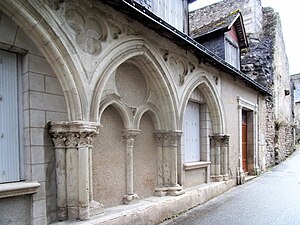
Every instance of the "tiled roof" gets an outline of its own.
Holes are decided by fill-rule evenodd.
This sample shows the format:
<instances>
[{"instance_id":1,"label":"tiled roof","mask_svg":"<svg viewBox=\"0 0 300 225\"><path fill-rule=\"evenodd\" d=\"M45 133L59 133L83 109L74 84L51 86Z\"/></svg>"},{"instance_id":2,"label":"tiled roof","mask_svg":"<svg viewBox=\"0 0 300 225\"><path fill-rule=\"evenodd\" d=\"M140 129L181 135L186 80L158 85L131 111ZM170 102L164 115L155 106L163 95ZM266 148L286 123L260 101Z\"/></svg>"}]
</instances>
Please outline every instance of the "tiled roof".
<instances>
[{"instance_id":1,"label":"tiled roof","mask_svg":"<svg viewBox=\"0 0 300 225\"><path fill-rule=\"evenodd\" d=\"M191 31L191 37L196 38L200 36L203 36L208 34L211 33L222 30L228 30L234 21L240 14L239 10L237 10L233 12L212 22L201 27L195 29Z\"/></svg>"}]
</instances>

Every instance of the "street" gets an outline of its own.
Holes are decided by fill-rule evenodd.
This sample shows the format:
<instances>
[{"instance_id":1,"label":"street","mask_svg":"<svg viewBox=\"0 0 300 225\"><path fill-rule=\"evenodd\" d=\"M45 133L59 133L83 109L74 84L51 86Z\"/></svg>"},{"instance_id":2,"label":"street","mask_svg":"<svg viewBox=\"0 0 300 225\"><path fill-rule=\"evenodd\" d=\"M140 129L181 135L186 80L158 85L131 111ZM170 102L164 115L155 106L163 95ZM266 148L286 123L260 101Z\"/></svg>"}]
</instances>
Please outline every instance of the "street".
<instances>
[{"instance_id":1,"label":"street","mask_svg":"<svg viewBox=\"0 0 300 225\"><path fill-rule=\"evenodd\" d=\"M267 172L259 177L242 185L232 189L221 196L216 198L181 215L172 220L166 221L161 225L174 225L178 224L183 225L240 225L296 225L300 225L300 151L299 148L296 152L278 166L272 168Z\"/></svg>"}]
</instances>

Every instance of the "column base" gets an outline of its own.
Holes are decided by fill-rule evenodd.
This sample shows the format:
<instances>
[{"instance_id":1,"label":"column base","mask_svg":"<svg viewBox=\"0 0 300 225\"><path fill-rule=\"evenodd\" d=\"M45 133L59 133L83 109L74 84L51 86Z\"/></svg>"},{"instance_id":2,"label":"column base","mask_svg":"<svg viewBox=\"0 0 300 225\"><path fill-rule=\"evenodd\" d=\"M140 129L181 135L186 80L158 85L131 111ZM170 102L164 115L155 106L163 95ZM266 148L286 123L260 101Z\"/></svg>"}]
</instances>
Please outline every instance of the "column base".
<instances>
[{"instance_id":1,"label":"column base","mask_svg":"<svg viewBox=\"0 0 300 225\"><path fill-rule=\"evenodd\" d=\"M59 207L58 205L57 210L57 215L58 221L63 221L67 219L67 207Z\"/></svg>"},{"instance_id":2,"label":"column base","mask_svg":"<svg viewBox=\"0 0 300 225\"><path fill-rule=\"evenodd\" d=\"M245 183L245 175L243 170L241 169L242 170L238 170L237 173L237 185L240 185Z\"/></svg>"},{"instance_id":3,"label":"column base","mask_svg":"<svg viewBox=\"0 0 300 225\"><path fill-rule=\"evenodd\" d=\"M184 194L185 192L182 187L178 184L176 186L172 187L168 187L168 189L167 194L171 196L178 196Z\"/></svg>"},{"instance_id":4,"label":"column base","mask_svg":"<svg viewBox=\"0 0 300 225\"><path fill-rule=\"evenodd\" d=\"M157 187L155 190L155 191L154 195L160 197L166 196L167 194L168 188L166 187Z\"/></svg>"},{"instance_id":5,"label":"column base","mask_svg":"<svg viewBox=\"0 0 300 225\"><path fill-rule=\"evenodd\" d=\"M254 168L254 175L260 175L261 173L261 171L259 167L255 167L257 168Z\"/></svg>"},{"instance_id":6,"label":"column base","mask_svg":"<svg viewBox=\"0 0 300 225\"><path fill-rule=\"evenodd\" d=\"M219 182L223 181L223 176L221 175L213 175L209 178L211 178L211 181L215 182Z\"/></svg>"},{"instance_id":7,"label":"column base","mask_svg":"<svg viewBox=\"0 0 300 225\"><path fill-rule=\"evenodd\" d=\"M228 181L229 179L229 175L228 174L224 174L223 177L223 181Z\"/></svg>"},{"instance_id":8,"label":"column base","mask_svg":"<svg viewBox=\"0 0 300 225\"><path fill-rule=\"evenodd\" d=\"M104 209L103 204L100 204L100 203L93 200L93 202L92 200L89 204L90 208L90 216L98 215L104 213L103 211Z\"/></svg>"},{"instance_id":9,"label":"column base","mask_svg":"<svg viewBox=\"0 0 300 225\"><path fill-rule=\"evenodd\" d=\"M125 195L123 198L124 204L128 205L131 204L137 203L139 200L139 196L136 194L128 194L130 195Z\"/></svg>"}]
</instances>

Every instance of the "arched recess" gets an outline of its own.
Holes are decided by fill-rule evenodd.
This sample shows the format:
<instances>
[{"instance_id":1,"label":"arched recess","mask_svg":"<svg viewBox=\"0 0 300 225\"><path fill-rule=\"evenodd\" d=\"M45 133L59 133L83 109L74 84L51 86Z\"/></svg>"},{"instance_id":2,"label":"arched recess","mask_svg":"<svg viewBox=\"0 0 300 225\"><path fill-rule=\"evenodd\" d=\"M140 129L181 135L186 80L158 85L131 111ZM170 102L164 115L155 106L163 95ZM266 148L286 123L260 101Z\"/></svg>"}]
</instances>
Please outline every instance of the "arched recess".
<instances>
[{"instance_id":1,"label":"arched recess","mask_svg":"<svg viewBox=\"0 0 300 225\"><path fill-rule=\"evenodd\" d=\"M103 57L111 59L112 60L103 60L103 63L99 63L97 71L93 74L100 74L100 77L93 77L91 83L95 83L94 91L94 95L92 99L90 120L99 121L99 108L104 89L112 73L123 63L129 61L139 67L147 75L146 78L149 85L149 91L153 91L157 94L158 98L156 98L157 104L154 105L159 109L156 114L160 121L160 128L166 130L175 130L176 128L177 120L175 114L175 88L169 80L170 75L164 61L161 56L156 50L155 48L141 38L138 37L134 38L123 40L108 51L106 53Z\"/></svg>"},{"instance_id":2,"label":"arched recess","mask_svg":"<svg viewBox=\"0 0 300 225\"><path fill-rule=\"evenodd\" d=\"M154 124L155 130L161 130L161 122L160 122L158 114L157 115L158 110L155 106L151 104L147 104L141 109L137 112L134 122L134 126L138 128L140 127L140 123L141 119L145 113L148 113L151 117Z\"/></svg>"},{"instance_id":3,"label":"arched recess","mask_svg":"<svg viewBox=\"0 0 300 225\"><path fill-rule=\"evenodd\" d=\"M221 101L218 95L212 85L209 81L205 76L201 76L199 80L199 76L195 76L195 79L191 80L188 84L187 82L186 90L184 91L185 95L181 103L180 112L180 121L179 125L181 126L180 129L182 129L183 124L183 120L186 106L191 95L193 91L197 88L198 88L204 98L206 103L208 106L211 115L212 123L212 132L215 134L223 134L225 131L225 123L224 116L225 116L223 107L222 106Z\"/></svg>"},{"instance_id":4,"label":"arched recess","mask_svg":"<svg viewBox=\"0 0 300 225\"><path fill-rule=\"evenodd\" d=\"M6 1L0 1L0 10L4 13L21 28L36 45L47 60L56 74L64 93L67 105L69 121L82 120L86 119L88 114L85 109L87 108L87 100L81 78L80 77L77 68L79 64L74 62L77 60L71 57L75 51L73 46L52 16L49 8L46 8L44 5L37 1L33 1L30 3L25 1L11 0ZM46 19L41 15L47 15ZM67 45L66 42L70 42Z\"/></svg>"},{"instance_id":5,"label":"arched recess","mask_svg":"<svg viewBox=\"0 0 300 225\"><path fill-rule=\"evenodd\" d=\"M122 118L125 130L133 126L131 120L132 122L131 116L132 118L131 112L129 112L127 107L124 104L124 103L119 100L118 96L114 95L111 95L103 101L102 102L99 109L99 122L101 119L101 117L103 113L107 107L112 106L117 110Z\"/></svg>"}]
</instances>

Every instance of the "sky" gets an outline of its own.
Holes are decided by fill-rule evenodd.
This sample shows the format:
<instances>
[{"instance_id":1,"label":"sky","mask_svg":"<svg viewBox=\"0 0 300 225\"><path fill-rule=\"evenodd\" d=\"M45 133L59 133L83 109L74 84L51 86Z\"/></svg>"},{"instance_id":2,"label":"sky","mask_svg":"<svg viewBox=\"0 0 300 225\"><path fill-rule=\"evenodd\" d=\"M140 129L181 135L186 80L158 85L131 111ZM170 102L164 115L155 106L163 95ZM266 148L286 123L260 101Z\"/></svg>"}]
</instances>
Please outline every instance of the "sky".
<instances>
[{"instance_id":1,"label":"sky","mask_svg":"<svg viewBox=\"0 0 300 225\"><path fill-rule=\"evenodd\" d=\"M300 5L300 2L293 0L262 0L262 7L271 7L280 14L281 21L286 51L288 57L289 63L290 75L300 73L300 60L298 59L300 51L299 39L299 31L300 13L298 10ZM191 11L204 6L218 2L221 0L198 0L190 5L190 9Z\"/></svg>"}]
</instances>

